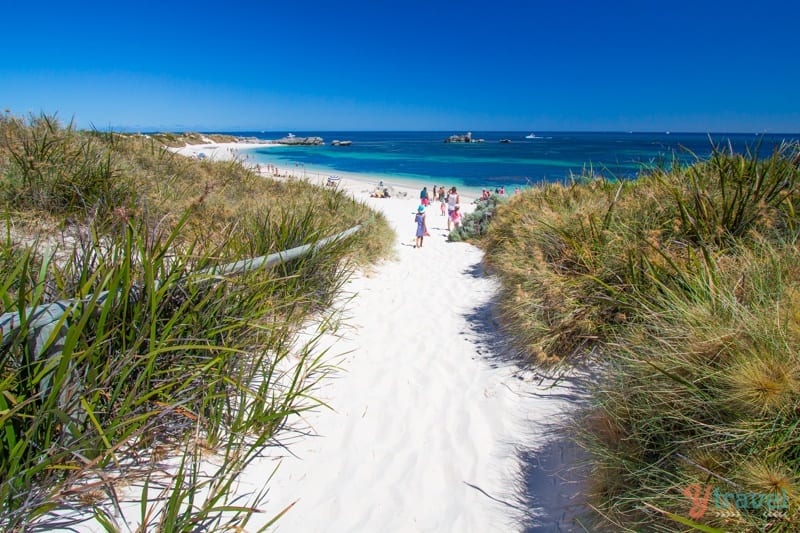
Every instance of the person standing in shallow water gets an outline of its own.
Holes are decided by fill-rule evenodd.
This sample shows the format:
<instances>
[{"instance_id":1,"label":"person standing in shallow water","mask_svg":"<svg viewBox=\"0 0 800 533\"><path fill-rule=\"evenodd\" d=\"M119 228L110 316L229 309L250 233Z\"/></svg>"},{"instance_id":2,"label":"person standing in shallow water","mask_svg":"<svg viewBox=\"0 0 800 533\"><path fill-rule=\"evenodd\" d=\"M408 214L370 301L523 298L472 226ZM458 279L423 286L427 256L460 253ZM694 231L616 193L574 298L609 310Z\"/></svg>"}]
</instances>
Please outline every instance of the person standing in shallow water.
<instances>
[{"instance_id":1,"label":"person standing in shallow water","mask_svg":"<svg viewBox=\"0 0 800 533\"><path fill-rule=\"evenodd\" d=\"M415 222L417 225L416 231L416 235L415 248L422 248L424 236L427 234L427 229L425 217L425 207L419 204L417 212L415 215Z\"/></svg>"}]
</instances>

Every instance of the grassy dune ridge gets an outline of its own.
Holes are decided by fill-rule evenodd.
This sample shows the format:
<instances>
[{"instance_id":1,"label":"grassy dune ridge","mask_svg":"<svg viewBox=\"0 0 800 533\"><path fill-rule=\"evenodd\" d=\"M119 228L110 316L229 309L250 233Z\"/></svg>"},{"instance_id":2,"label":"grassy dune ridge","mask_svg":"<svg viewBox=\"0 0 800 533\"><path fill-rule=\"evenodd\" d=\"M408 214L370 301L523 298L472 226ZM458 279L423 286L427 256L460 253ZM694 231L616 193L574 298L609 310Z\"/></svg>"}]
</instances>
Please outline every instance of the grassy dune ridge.
<instances>
[{"instance_id":1,"label":"grassy dune ridge","mask_svg":"<svg viewBox=\"0 0 800 533\"><path fill-rule=\"evenodd\" d=\"M384 217L344 194L299 182L277 182L259 177L236 162L194 161L168 152L157 139L134 135L79 131L48 116L21 118L6 114L0 117L0 200L4 208L4 232L0 247L0 312L14 312L59 300L78 298L51 329L35 330L22 313L19 332L1 339L0 373L0 530L70 523L49 512L61 506L91 514L110 530L115 530L114 511L121 486L136 482L145 487L139 520L143 530L231 530L243 527L269 489L230 502L237 474L282 427L288 415L314 406L313 385L329 371L323 355L311 355L316 337L339 326L331 304L352 270L390 254L394 236ZM348 239L332 243L301 259L239 275L194 274L229 262L313 243L360 223L364 229ZM301 325L313 331L310 340L297 340ZM216 458L217 470L199 464L203 457Z\"/></svg>"},{"instance_id":2,"label":"grassy dune ridge","mask_svg":"<svg viewBox=\"0 0 800 533\"><path fill-rule=\"evenodd\" d=\"M630 182L589 180L568 185L552 184L528 191L497 207L484 240L486 260L502 280L501 312L518 350L539 364L561 368L582 359L593 360L603 374L578 425L579 438L591 457L591 502L607 529L670 531L703 527L742 531L793 531L799 527L800 469L800 272L797 246L800 158L797 145L784 145L767 158L717 149L708 160L649 172ZM768 497L782 499L784 509L766 509ZM734 504L719 495L746 494Z\"/></svg>"}]
</instances>

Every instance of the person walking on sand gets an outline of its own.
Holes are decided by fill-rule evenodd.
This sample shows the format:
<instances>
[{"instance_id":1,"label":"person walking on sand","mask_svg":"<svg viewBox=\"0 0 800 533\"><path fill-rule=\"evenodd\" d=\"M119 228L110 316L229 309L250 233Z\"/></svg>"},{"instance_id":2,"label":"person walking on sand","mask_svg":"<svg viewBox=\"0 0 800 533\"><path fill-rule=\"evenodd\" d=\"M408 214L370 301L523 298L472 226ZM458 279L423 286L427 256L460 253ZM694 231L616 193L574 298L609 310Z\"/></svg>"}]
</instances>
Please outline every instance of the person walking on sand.
<instances>
[{"instance_id":1,"label":"person walking on sand","mask_svg":"<svg viewBox=\"0 0 800 533\"><path fill-rule=\"evenodd\" d=\"M446 195L444 186L440 186L438 192L438 200L440 203L440 207L441 215L444 216L446 215Z\"/></svg>"},{"instance_id":2,"label":"person walking on sand","mask_svg":"<svg viewBox=\"0 0 800 533\"><path fill-rule=\"evenodd\" d=\"M453 224L454 230L460 227L462 223L462 215L460 211L460 206L456 205L452 213L451 219Z\"/></svg>"},{"instance_id":3,"label":"person walking on sand","mask_svg":"<svg viewBox=\"0 0 800 533\"><path fill-rule=\"evenodd\" d=\"M423 238L428 232L425 217L425 208L423 205L419 205L417 211L415 215L415 222L417 225L416 231L416 235L415 248L421 248L423 244Z\"/></svg>"},{"instance_id":4,"label":"person walking on sand","mask_svg":"<svg viewBox=\"0 0 800 533\"><path fill-rule=\"evenodd\" d=\"M429 196L426 185L421 191L420 194L420 203L424 206L426 206L430 204Z\"/></svg>"},{"instance_id":5,"label":"person walking on sand","mask_svg":"<svg viewBox=\"0 0 800 533\"><path fill-rule=\"evenodd\" d=\"M459 196L457 190L455 186L451 187L447 200L448 222L447 220L448 228L448 233L451 229L451 223L452 215L456 207L460 204L459 200Z\"/></svg>"}]
</instances>

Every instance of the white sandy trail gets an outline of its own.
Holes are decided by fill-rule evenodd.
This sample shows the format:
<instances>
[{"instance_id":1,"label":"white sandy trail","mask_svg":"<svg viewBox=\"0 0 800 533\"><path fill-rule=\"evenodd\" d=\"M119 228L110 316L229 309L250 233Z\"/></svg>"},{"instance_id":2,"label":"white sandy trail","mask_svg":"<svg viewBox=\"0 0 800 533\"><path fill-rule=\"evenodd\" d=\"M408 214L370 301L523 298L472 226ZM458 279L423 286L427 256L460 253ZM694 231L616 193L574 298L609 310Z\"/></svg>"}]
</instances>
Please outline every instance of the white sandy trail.
<instances>
[{"instance_id":1,"label":"white sandy trail","mask_svg":"<svg viewBox=\"0 0 800 533\"><path fill-rule=\"evenodd\" d=\"M481 341L480 320L474 320L489 304L497 289L494 281L481 273L482 252L472 245L446 242L446 221L436 205L429 209L428 224L431 234L420 250L413 247L415 195L412 191L407 199L364 199L385 213L400 236L396 261L384 262L371 276L358 275L346 287L355 297L350 302L346 327L341 338L330 340L332 353L347 353L341 362L342 373L326 384L319 394L334 410L321 409L303 417L317 436L304 437L289 447L293 456L285 456L271 483L267 517L295 501L294 507L277 523L276 532L422 531L514 531L520 513L488 496L513 503L519 472L514 446L531 443L528 424L530 401L520 396L519 386L531 388L532 384L515 379L516 367L489 362ZM265 479L272 467L264 464L246 473L243 486ZM538 400L536 416L546 417L558 410L557 402Z\"/></svg>"},{"instance_id":2,"label":"white sandy trail","mask_svg":"<svg viewBox=\"0 0 800 533\"><path fill-rule=\"evenodd\" d=\"M380 264L372 273L356 275L345 287L353 297L347 304L346 325L338 336L323 337L321 348L330 347L329 356L342 368L315 393L333 409L319 408L291 421L296 428L309 430L313 435L279 440L289 443L285 452L275 447L273 455L253 462L241 477L240 492L261 489L279 461L280 465L270 483L267 507L247 525L253 531L290 504L296 502L272 529L281 532L479 532L519 530L522 513L514 506L521 491L518 450L544 441L537 434L565 408L565 401L554 398L560 390L540 390L513 365L495 359L490 347L494 328L487 327L485 316L498 286L481 271L482 252L470 244L446 242L446 220L436 203L427 210L430 233L421 249L413 248L418 191L408 190L405 198L376 199L368 196L371 185L345 178L338 185L385 214L400 237L396 247L397 259ZM221 145L213 152L222 159L236 154L237 145ZM462 206L468 213L473 206L462 199Z\"/></svg>"}]
</instances>

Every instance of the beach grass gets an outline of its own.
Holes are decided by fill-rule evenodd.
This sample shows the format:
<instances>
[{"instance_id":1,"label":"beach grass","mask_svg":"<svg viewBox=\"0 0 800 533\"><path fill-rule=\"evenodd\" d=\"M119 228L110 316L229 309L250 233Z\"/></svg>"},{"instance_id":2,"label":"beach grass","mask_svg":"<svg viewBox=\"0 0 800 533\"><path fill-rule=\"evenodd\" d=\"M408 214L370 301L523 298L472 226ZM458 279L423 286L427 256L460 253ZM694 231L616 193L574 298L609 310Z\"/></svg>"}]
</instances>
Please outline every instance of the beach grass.
<instances>
[{"instance_id":1,"label":"beach grass","mask_svg":"<svg viewBox=\"0 0 800 533\"><path fill-rule=\"evenodd\" d=\"M331 369L314 347L320 335L338 326L332 303L352 270L388 255L394 238L385 218L344 194L301 182L281 183L263 179L236 162L194 161L165 150L157 140L141 136L79 131L48 116L16 117L4 115L0 121L0 176L5 228L0 246L0 312L16 314L21 327L3 338L0 362L0 524L9 531L34 527L67 527L91 515L108 530L117 530L121 494L133 484L140 499L140 530L241 530L268 494L268 483L249 494L233 496L238 473L268 444L272 443L290 415L315 406L313 387ZM216 273L219 265L317 242L360 223L364 228L353 236L324 245L302 258L234 275ZM46 328L35 327L25 309L65 300L63 316Z\"/></svg>"},{"instance_id":2,"label":"beach grass","mask_svg":"<svg viewBox=\"0 0 800 533\"><path fill-rule=\"evenodd\" d=\"M590 457L589 502L597 512L599 529L637 531L712 530L725 531L794 531L798 524L800 390L798 318L800 312L796 214L800 193L800 152L797 145L783 145L766 159L717 146L709 159L686 166L676 164L642 173L635 181L587 180L541 186L516 196L496 210L484 241L487 261L501 279L500 315L519 352L538 364L560 371L586 360L597 370L599 382L575 428Z\"/></svg>"}]
</instances>

